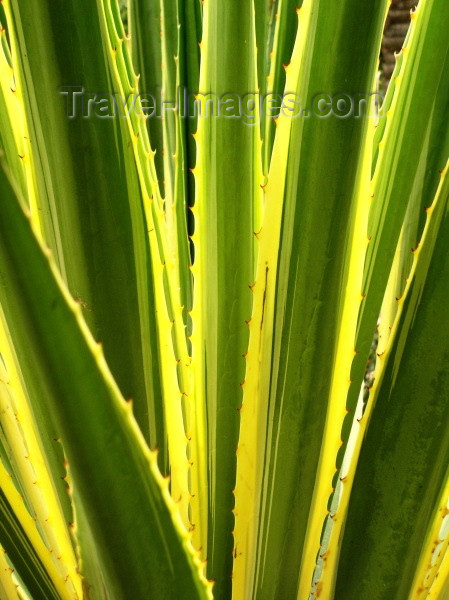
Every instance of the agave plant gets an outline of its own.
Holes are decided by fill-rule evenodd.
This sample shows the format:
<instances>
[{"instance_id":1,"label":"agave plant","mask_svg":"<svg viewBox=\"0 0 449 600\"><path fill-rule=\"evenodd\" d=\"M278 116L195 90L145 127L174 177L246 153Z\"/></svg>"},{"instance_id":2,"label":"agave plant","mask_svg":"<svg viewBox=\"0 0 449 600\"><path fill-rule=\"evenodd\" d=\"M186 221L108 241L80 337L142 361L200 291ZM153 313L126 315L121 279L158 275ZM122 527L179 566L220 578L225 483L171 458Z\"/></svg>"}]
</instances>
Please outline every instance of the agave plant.
<instances>
[{"instance_id":1,"label":"agave plant","mask_svg":"<svg viewBox=\"0 0 449 600\"><path fill-rule=\"evenodd\" d=\"M445 0L420 0L382 105L377 100L378 60L389 0L129 0L3 0L0 6L0 408L0 544L0 597L6 599L72 599L193 600L204 598L243 600L406 600L449 599L449 321L446 308L449 295L449 3Z\"/></svg>"}]
</instances>

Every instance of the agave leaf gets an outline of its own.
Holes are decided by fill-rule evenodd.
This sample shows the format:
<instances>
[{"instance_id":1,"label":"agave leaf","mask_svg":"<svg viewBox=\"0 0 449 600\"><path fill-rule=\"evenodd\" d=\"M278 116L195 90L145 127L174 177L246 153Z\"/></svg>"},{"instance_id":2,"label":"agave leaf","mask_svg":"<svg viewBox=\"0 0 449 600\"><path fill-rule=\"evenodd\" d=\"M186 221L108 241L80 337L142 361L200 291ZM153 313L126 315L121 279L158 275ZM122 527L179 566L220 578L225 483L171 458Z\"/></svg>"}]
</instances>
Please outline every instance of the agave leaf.
<instances>
[{"instance_id":1,"label":"agave leaf","mask_svg":"<svg viewBox=\"0 0 449 600\"><path fill-rule=\"evenodd\" d=\"M192 304L192 278L190 270L190 252L187 228L187 182L186 151L188 151L188 143L186 137L186 119L181 117L182 106L181 101L184 91L182 83L182 72L184 55L183 30L180 20L181 7L179 2L173 0L161 3L162 78L162 91L164 99L162 121L164 152L164 213L167 230L169 260L175 265L173 282L179 293L184 329L187 325L187 316ZM176 337L176 355L182 365L190 365L190 358L185 333L182 329ZM178 373L181 388L185 396L189 396L191 388L190 370L179 368ZM187 422L187 430L191 429Z\"/></svg>"},{"instance_id":2,"label":"agave leaf","mask_svg":"<svg viewBox=\"0 0 449 600\"><path fill-rule=\"evenodd\" d=\"M185 527L191 527L189 504L191 493L189 486L190 467L187 455L187 446L189 433L186 429L188 422L185 414L191 406L190 393L190 363L187 356L188 346L179 286L177 261L172 251L173 237L156 171L155 154L152 150L141 99L127 115L124 123L136 163L148 231L153 282L155 309L157 316L157 333L165 423L171 478L171 493L178 502ZM124 98L134 98L138 92L138 79L131 62L131 48L122 23L117 2L106 1L98 2L98 11L104 43L108 50L112 80Z\"/></svg>"},{"instance_id":3,"label":"agave leaf","mask_svg":"<svg viewBox=\"0 0 449 600\"><path fill-rule=\"evenodd\" d=\"M369 149L372 127L367 119L316 118L311 112L294 119L286 114L279 117L265 196L264 221L258 239L260 243L246 382L243 405L236 496L235 597L307 597L312 588L312 577L319 549L321 530L327 510L345 410L345 398L351 365L366 240L363 223L367 218L369 194ZM331 96L345 89L349 95L372 89L386 5L383 1L366 6L352 1L330 7L325 3L304 2L300 8L297 41L287 73L286 91L294 91L304 107L311 111L314 97L325 89ZM337 66L332 57L334 51L340 57ZM300 583L292 575L301 569ZM287 170L285 189L283 180Z\"/></svg>"},{"instance_id":4,"label":"agave leaf","mask_svg":"<svg viewBox=\"0 0 449 600\"><path fill-rule=\"evenodd\" d=\"M73 2L65 5L43 2L20 3L13 0L10 6L10 30L18 50L13 56L24 92L32 144L43 233L73 296L81 305L94 336L103 343L107 359L125 397L133 399L135 412L142 431L153 447L163 448L163 429L156 423L163 423L160 402L160 384L154 349L148 339L154 331L154 303L149 282L147 233L132 150L121 129L120 119L105 118L96 104L91 104L92 118L85 118L89 99L70 95L67 86L81 86L88 92L112 94L115 90L110 81L97 10L93 2ZM73 99L78 116L70 119ZM49 64L51 68L42 70L42 64ZM153 366L144 370L143 364Z\"/></svg>"},{"instance_id":5,"label":"agave leaf","mask_svg":"<svg viewBox=\"0 0 449 600\"><path fill-rule=\"evenodd\" d=\"M372 390L375 409L364 417L370 420L356 472L342 548L336 593L348 598L407 598L432 519L447 481L448 431L447 383L448 337L445 302L448 292L448 227L449 179L445 167L436 203L427 211L433 214L422 243L415 253L416 265L396 323L391 346L381 359L385 364Z\"/></svg>"},{"instance_id":6,"label":"agave leaf","mask_svg":"<svg viewBox=\"0 0 449 600\"><path fill-rule=\"evenodd\" d=\"M0 321L0 344L2 352L0 366L0 402L2 451L4 464L22 498L25 505L33 519L31 526L39 532L46 545L45 558L52 558L59 573L59 579L65 579L72 595L75 589L79 595L81 588L81 583L76 570L76 562L68 529L68 522L71 518L71 512L64 514L65 505L60 504L59 497L66 495L62 468L57 477L53 471L42 451L42 444L30 405L30 398L21 383L21 377L15 367L15 360L3 325ZM8 500L16 507L17 498L11 501L11 486ZM2 480L7 476L4 472ZM5 485L10 482L7 478Z\"/></svg>"},{"instance_id":7,"label":"agave leaf","mask_svg":"<svg viewBox=\"0 0 449 600\"><path fill-rule=\"evenodd\" d=\"M3 217L0 226L0 272L3 283L0 299L12 328L15 345L19 359L26 353L34 359L34 373L24 368L24 377L38 376L47 393L33 398L34 404L47 403L70 465L72 481L87 519L108 591L113 597L126 597L131 586L136 597L180 597L203 598L210 597L210 590L200 576L199 559L194 556L189 539L157 467L155 454L149 451L132 415L131 406L125 402L106 364L101 348L95 343L81 314L81 307L71 299L47 250L43 249L35 236L6 176L2 170L0 177ZM21 267L26 263L30 269L25 275Z\"/></svg>"},{"instance_id":8,"label":"agave leaf","mask_svg":"<svg viewBox=\"0 0 449 600\"><path fill-rule=\"evenodd\" d=\"M423 208L430 205L439 182L439 171L447 161L448 135L445 120L445 112L448 100L448 78L446 65L448 44L442 22L449 17L447 4L439 2L423 2L412 20L412 29L407 38L407 49L402 60L400 73L394 82L396 98L392 98L373 180L373 200L370 212L368 253L365 264L363 294L355 346L357 350L351 370L351 382L347 402L349 413L343 432L343 440L348 440L350 423L354 420L357 429L355 409L360 390L360 377L364 373L372 338L381 308L383 308L383 322L379 331L382 336L378 353L382 355L384 344L388 343L389 333L396 311L397 290L403 291L412 248L407 246L412 239L419 239L422 229ZM339 502L338 511L334 516L333 538L325 567L332 572L338 561L338 540L344 527L352 476L345 479ZM429 63L434 74L427 79L416 77L417 69ZM350 472L355 469L358 453L352 454ZM405 128L403 119L409 119L410 126ZM412 153L407 150L414 146L420 150ZM391 274L391 267L396 255L396 263Z\"/></svg>"},{"instance_id":9,"label":"agave leaf","mask_svg":"<svg viewBox=\"0 0 449 600\"><path fill-rule=\"evenodd\" d=\"M236 96L257 93L255 29L254 16L251 4L232 0L225 5L208 0L203 7L203 34L201 45L200 93L207 96L210 92L215 112L198 118L198 129L196 135L197 160L194 172L196 186L194 247L195 257L193 267L194 283L192 349L192 365L195 381L195 425L198 448L195 455L201 460L198 481L200 492L206 504L199 507L201 530L207 534L208 576L216 580L216 598L226 598L230 596L231 580L233 515L236 459L241 392L245 363L243 356L247 347L251 300L250 286L253 282L253 206L259 201L261 177L260 138L257 97L255 98L254 119L228 117L236 113ZM227 103L221 116L216 113L219 100ZM235 69L237 62L243 67ZM203 112L206 104L203 97Z\"/></svg>"},{"instance_id":10,"label":"agave leaf","mask_svg":"<svg viewBox=\"0 0 449 600\"><path fill-rule=\"evenodd\" d=\"M19 573L21 578L29 592L36 598L42 597L56 600L60 598L69 600L78 597L74 594L73 587L71 593L53 562L51 554L42 541L32 518L23 504L21 497L15 488L10 476L2 464L0 464L1 485L0 496L0 536L3 548Z\"/></svg>"},{"instance_id":11,"label":"agave leaf","mask_svg":"<svg viewBox=\"0 0 449 600\"><path fill-rule=\"evenodd\" d=\"M359 393L360 373L364 372L372 337L375 329L398 240L413 188L420 190L420 185L410 173L426 173L418 168L421 162L427 158L419 151L411 153L409 148L421 149L426 146L431 120L435 117L435 125L443 119L448 97L439 96L439 104L435 102L438 90L446 87L440 84L445 68L448 49L448 42L443 24L449 16L447 3L436 0L424 0L413 15L411 32L404 47L401 70L394 83L395 91L387 117L384 134L380 142L379 154L373 179L373 205L370 212L369 236L371 240L368 249L364 276L363 293L365 298L361 305L356 344L357 352L351 374L352 383L348 399L348 408L352 411ZM432 145L428 146L441 170L447 160L440 153L446 139L445 129L444 134L432 132ZM432 182L426 195L429 204L436 190L438 170L432 165ZM415 76L419 71L423 77Z\"/></svg>"}]
</instances>

